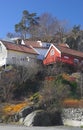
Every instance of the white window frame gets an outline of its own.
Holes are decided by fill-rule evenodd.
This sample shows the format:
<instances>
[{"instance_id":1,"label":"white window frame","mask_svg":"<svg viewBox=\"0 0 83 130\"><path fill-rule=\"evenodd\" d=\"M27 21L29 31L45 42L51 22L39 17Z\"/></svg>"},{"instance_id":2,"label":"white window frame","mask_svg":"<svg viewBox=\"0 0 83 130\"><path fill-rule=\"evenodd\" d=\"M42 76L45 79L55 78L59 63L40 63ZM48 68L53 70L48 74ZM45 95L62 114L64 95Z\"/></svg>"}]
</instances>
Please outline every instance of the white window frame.
<instances>
[{"instance_id":1,"label":"white window frame","mask_svg":"<svg viewBox=\"0 0 83 130\"><path fill-rule=\"evenodd\" d=\"M77 63L79 62L79 59L75 58L74 57L74 62Z\"/></svg>"},{"instance_id":2,"label":"white window frame","mask_svg":"<svg viewBox=\"0 0 83 130\"><path fill-rule=\"evenodd\" d=\"M65 59L69 59L69 57L68 56L64 56Z\"/></svg>"},{"instance_id":3,"label":"white window frame","mask_svg":"<svg viewBox=\"0 0 83 130\"><path fill-rule=\"evenodd\" d=\"M51 49L50 54L50 56L53 56L55 53L54 49Z\"/></svg>"}]
</instances>

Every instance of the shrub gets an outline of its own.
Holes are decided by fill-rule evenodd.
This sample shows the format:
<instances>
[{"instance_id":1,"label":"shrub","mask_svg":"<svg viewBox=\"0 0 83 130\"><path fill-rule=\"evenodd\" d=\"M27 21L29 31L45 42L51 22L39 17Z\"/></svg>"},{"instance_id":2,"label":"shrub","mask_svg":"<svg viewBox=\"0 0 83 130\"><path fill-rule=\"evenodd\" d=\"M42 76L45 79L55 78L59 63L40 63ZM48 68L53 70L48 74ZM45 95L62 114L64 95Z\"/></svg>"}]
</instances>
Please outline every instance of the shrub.
<instances>
[{"instance_id":1,"label":"shrub","mask_svg":"<svg viewBox=\"0 0 83 130\"><path fill-rule=\"evenodd\" d=\"M38 92L34 94L33 94L30 99L32 101L35 103L39 103L38 102L40 98L40 94Z\"/></svg>"},{"instance_id":2,"label":"shrub","mask_svg":"<svg viewBox=\"0 0 83 130\"><path fill-rule=\"evenodd\" d=\"M61 108L61 104L63 99L67 97L69 95L69 91L68 87L61 83L62 82L50 81L46 81L45 80L44 85L40 91L40 94L42 97L40 101L40 102L47 110L50 106L50 108L56 107L57 108Z\"/></svg>"}]
</instances>

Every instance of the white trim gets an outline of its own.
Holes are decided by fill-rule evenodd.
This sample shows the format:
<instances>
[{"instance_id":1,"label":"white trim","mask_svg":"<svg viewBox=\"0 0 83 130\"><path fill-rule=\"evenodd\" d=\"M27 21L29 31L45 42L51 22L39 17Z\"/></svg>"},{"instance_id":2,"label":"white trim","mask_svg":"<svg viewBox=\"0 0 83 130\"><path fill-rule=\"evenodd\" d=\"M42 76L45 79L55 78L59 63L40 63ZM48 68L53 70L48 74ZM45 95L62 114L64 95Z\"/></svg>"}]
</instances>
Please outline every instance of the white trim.
<instances>
[{"instance_id":1,"label":"white trim","mask_svg":"<svg viewBox=\"0 0 83 130\"><path fill-rule=\"evenodd\" d=\"M64 55L65 60L66 59L69 59L69 56Z\"/></svg>"},{"instance_id":2,"label":"white trim","mask_svg":"<svg viewBox=\"0 0 83 130\"><path fill-rule=\"evenodd\" d=\"M50 51L50 56L53 56L55 54L54 49L53 47Z\"/></svg>"},{"instance_id":3,"label":"white trim","mask_svg":"<svg viewBox=\"0 0 83 130\"><path fill-rule=\"evenodd\" d=\"M69 48L70 48L68 44L65 45Z\"/></svg>"},{"instance_id":4,"label":"white trim","mask_svg":"<svg viewBox=\"0 0 83 130\"><path fill-rule=\"evenodd\" d=\"M38 54L40 54L37 50L30 45L31 48Z\"/></svg>"},{"instance_id":5,"label":"white trim","mask_svg":"<svg viewBox=\"0 0 83 130\"><path fill-rule=\"evenodd\" d=\"M7 59L7 49L5 45L4 45L2 41L0 41L0 43L2 47L2 51L0 55L0 66L6 65Z\"/></svg>"},{"instance_id":6,"label":"white trim","mask_svg":"<svg viewBox=\"0 0 83 130\"><path fill-rule=\"evenodd\" d=\"M52 47L54 47L54 49L56 49L60 54L61 56L61 52L52 44L51 44L48 50L45 55L45 57L46 57Z\"/></svg>"},{"instance_id":7,"label":"white trim","mask_svg":"<svg viewBox=\"0 0 83 130\"><path fill-rule=\"evenodd\" d=\"M21 44L21 45L25 45L25 43L22 39Z\"/></svg>"}]
</instances>

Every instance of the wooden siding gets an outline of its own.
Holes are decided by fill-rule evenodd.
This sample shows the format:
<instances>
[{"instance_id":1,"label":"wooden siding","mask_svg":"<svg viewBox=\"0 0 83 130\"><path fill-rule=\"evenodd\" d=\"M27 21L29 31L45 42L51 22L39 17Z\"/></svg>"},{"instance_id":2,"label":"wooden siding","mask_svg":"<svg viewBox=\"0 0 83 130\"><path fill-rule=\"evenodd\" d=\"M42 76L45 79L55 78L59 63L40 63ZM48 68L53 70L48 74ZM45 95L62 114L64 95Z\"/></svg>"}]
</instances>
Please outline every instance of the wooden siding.
<instances>
[{"instance_id":1,"label":"wooden siding","mask_svg":"<svg viewBox=\"0 0 83 130\"><path fill-rule=\"evenodd\" d=\"M67 63L72 65L76 65L74 64L82 62L82 58L70 55L62 53L61 56L61 58L57 58L57 60L63 62L63 63Z\"/></svg>"},{"instance_id":2,"label":"wooden siding","mask_svg":"<svg viewBox=\"0 0 83 130\"><path fill-rule=\"evenodd\" d=\"M58 49L56 49L52 46L49 51L46 57L43 61L43 63L44 65L49 64L56 62L58 56L59 57L62 55L56 50Z\"/></svg>"},{"instance_id":3,"label":"wooden siding","mask_svg":"<svg viewBox=\"0 0 83 130\"><path fill-rule=\"evenodd\" d=\"M78 52L80 55L82 53L83 54L82 52L81 52L75 51L70 49L67 50L70 51L71 53L71 51L75 52L75 53L76 54L76 53L77 52L77 54L78 55L76 55L69 53L70 52L66 53L68 52L64 53L63 49L65 48L62 48L62 50L60 50L53 45L52 45L50 49L48 51L44 60L43 59L43 64L46 65L52 64L57 62L55 61L58 61L69 64L74 65L78 63L82 63L83 62L83 58L82 55L80 56L79 57Z\"/></svg>"}]
</instances>

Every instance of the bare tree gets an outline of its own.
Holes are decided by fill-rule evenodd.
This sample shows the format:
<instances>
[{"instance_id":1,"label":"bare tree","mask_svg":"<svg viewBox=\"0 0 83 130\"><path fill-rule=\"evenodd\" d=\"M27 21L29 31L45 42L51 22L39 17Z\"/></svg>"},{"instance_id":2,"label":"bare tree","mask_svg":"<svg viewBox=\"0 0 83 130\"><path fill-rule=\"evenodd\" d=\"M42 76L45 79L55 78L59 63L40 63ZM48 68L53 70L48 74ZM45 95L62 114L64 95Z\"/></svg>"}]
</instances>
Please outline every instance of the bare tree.
<instances>
[{"instance_id":1,"label":"bare tree","mask_svg":"<svg viewBox=\"0 0 83 130\"><path fill-rule=\"evenodd\" d=\"M9 101L11 100L14 95L14 91L21 86L22 88L23 86L23 85L28 79L32 79L30 80L34 79L35 76L39 69L39 67L37 63L30 63L32 64L28 64L30 65L26 67L22 66L16 66L12 67L12 69L8 71L4 70L4 72L3 70L1 74L0 87L0 98L1 96L0 100L1 99L8 102ZM18 96L20 96L19 94Z\"/></svg>"},{"instance_id":2,"label":"bare tree","mask_svg":"<svg viewBox=\"0 0 83 130\"><path fill-rule=\"evenodd\" d=\"M38 28L38 32L37 30L38 34L37 33L38 37L47 38L45 39L49 38L49 41L51 37L54 36L54 35L58 30L59 23L57 19L52 16L51 14L45 13L40 16L39 24L40 26Z\"/></svg>"},{"instance_id":3,"label":"bare tree","mask_svg":"<svg viewBox=\"0 0 83 130\"><path fill-rule=\"evenodd\" d=\"M19 85L21 85L27 81L27 79L33 79L35 75L36 75L39 70L39 65L35 62L31 62L33 63L29 63L29 65L25 66L17 66L19 65L15 66L15 67L17 71L16 73L18 74L16 74L17 84L19 83Z\"/></svg>"},{"instance_id":4,"label":"bare tree","mask_svg":"<svg viewBox=\"0 0 83 130\"><path fill-rule=\"evenodd\" d=\"M67 25L66 27L67 23L66 21L61 21L57 19L57 18L52 16L52 15L48 13L45 13L41 15L39 19L39 27L38 25L35 29L35 37L37 37L41 39L39 40L48 41L46 42L51 42L58 38L58 43L61 39L62 41L63 35L67 30Z\"/></svg>"}]
</instances>

